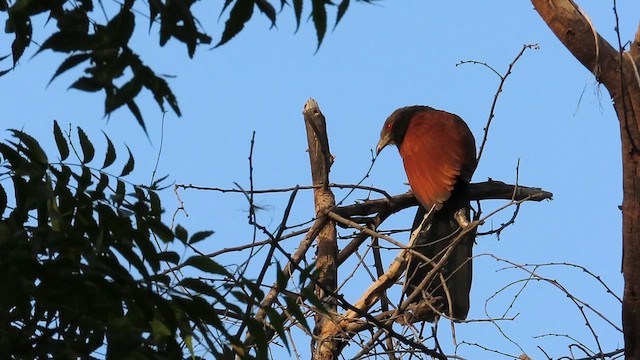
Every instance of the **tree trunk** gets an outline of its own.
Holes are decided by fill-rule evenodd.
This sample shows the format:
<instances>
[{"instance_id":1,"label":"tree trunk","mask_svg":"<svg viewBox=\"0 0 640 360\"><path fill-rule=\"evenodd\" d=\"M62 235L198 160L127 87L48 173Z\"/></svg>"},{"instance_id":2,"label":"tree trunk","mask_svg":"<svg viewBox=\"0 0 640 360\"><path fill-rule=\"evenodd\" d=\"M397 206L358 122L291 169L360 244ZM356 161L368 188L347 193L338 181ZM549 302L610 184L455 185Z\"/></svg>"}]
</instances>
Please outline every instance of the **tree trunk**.
<instances>
[{"instance_id":1,"label":"tree trunk","mask_svg":"<svg viewBox=\"0 0 640 360\"><path fill-rule=\"evenodd\" d=\"M533 5L543 19L568 50L605 86L611 95L619 121L622 149L623 181L622 226L623 244L622 269L625 282L622 309L622 318L624 334L626 359L640 359L640 178L640 130L638 121L640 117L640 27L629 52L618 51L599 35L582 10L572 0L532 0Z\"/></svg>"}]
</instances>

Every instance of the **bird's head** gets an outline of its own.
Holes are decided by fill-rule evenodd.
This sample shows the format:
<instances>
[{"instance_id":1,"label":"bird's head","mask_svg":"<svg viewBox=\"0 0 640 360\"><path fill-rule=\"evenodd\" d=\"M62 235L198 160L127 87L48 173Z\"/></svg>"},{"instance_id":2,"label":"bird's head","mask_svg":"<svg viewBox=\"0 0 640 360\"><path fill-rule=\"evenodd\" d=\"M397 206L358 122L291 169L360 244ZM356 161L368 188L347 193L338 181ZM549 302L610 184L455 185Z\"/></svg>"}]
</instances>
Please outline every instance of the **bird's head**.
<instances>
[{"instance_id":1,"label":"bird's head","mask_svg":"<svg viewBox=\"0 0 640 360\"><path fill-rule=\"evenodd\" d=\"M395 145L400 148L411 119L417 112L424 111L430 111L434 109L426 106L410 106L397 109L388 117L383 126L378 144L376 148L376 154L378 154L388 145Z\"/></svg>"}]
</instances>

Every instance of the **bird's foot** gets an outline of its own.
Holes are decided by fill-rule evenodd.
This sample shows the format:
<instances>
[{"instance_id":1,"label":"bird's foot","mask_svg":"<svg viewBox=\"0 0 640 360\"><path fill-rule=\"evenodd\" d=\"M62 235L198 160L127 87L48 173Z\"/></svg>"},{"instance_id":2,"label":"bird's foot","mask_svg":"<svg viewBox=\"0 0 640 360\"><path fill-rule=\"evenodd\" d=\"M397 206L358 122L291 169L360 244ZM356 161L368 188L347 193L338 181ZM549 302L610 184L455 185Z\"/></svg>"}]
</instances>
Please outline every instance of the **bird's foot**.
<instances>
[{"instance_id":1,"label":"bird's foot","mask_svg":"<svg viewBox=\"0 0 640 360\"><path fill-rule=\"evenodd\" d=\"M470 222L467 217L466 213L466 209L462 208L455 212L454 217L456 221L457 221L461 228L464 228L470 224Z\"/></svg>"}]
</instances>

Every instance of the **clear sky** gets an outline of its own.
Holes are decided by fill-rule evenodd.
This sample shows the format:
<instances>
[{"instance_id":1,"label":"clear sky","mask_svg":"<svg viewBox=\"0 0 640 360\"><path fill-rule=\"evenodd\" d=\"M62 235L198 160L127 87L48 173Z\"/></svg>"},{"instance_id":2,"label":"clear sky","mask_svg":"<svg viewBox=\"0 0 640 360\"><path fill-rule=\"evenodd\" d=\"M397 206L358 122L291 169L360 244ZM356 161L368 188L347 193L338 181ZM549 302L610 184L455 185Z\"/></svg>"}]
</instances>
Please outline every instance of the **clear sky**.
<instances>
[{"instance_id":1,"label":"clear sky","mask_svg":"<svg viewBox=\"0 0 640 360\"><path fill-rule=\"evenodd\" d=\"M530 281L510 309L509 304L529 274L505 266L484 253L522 264L572 263L582 265L597 275L621 298L623 282L621 274L621 167L618 125L607 90L597 84L592 75L562 46L527 1L408 1L354 2L336 31L329 32L317 54L313 23L304 21L296 35L291 9L285 7L275 30L258 13L238 37L218 49L199 48L194 59L189 59L184 46L172 40L163 49L157 46L157 25L147 34L148 20L138 15L138 27L132 47L156 72L176 76L169 80L184 114L179 118L169 111L164 118L148 93L138 100L147 124L150 141L125 108L103 119L103 96L66 89L81 73L78 67L45 86L64 56L45 52L30 59L36 48L30 48L14 71L0 79L1 128L20 128L35 136L52 154L56 153L51 131L54 118L64 127L80 126L99 144L104 130L124 150L123 144L130 145L137 159L133 180L148 184L160 149L159 176L167 174L172 182L233 189L235 181L248 189L248 156L252 131L257 132L254 153L254 186L263 189L310 184L305 128L301 113L306 99L316 98L327 119L331 153L336 156L330 179L337 183L356 183L365 175L384 120L397 107L422 104L456 113L466 120L479 142L499 79L485 68L477 65L455 66L462 60L484 61L503 73L524 44L540 44L540 50L528 50L516 66L499 101L485 154L474 176L474 182L490 178L514 183L519 160L519 183L554 192L554 201L524 204L515 223L500 235L477 238L470 320L518 316L512 321L498 321L503 333L491 322L473 322L456 326L457 339L516 356L524 352L533 358L545 358L540 347L551 357L585 355L561 334L573 337L595 352L598 347L577 306L552 284ZM199 245L205 253L251 241L252 230L247 224L247 204L243 195L189 190L179 192L189 216L179 212L175 220L192 231L212 229L217 234ZM621 328L620 303L592 278L578 268L566 266L539 267L538 274L555 280ZM398 195L408 190L401 160L395 148L384 150L365 183ZM599 32L613 44L617 44L612 1L579 1ZM260 222L272 229L279 225L288 195L257 196ZM622 42L631 41L639 23L640 3L636 0L618 0ZM622 334L590 311L585 311L605 353L623 346ZM454 348L448 339L449 325L439 326L445 352L473 359L510 358L466 343ZM219 7L199 3L193 7L207 33L219 39L226 14L218 21ZM290 223L308 221L313 215L312 195L307 191L298 198ZM370 282L362 268L341 292L354 302ZM415 211L407 210L393 216L381 229L409 228ZM179 204L170 188L162 193L168 222ZM42 18L34 26L41 42L54 27ZM508 210L495 216L480 231L499 225L512 215ZM296 345L303 358L308 358L308 338L298 338ZM218 259L225 264L238 264L244 259L238 254ZM355 192L344 203L352 203L368 196L365 192ZM0 49L10 50L10 36L0 36ZM482 204L485 213L505 202L489 201ZM351 271L340 268L341 283ZM291 252L299 239L285 242ZM386 261L392 260L397 250L388 250ZM344 354L353 355L359 350L352 345ZM406 232L395 237L406 242Z\"/></svg>"}]
</instances>

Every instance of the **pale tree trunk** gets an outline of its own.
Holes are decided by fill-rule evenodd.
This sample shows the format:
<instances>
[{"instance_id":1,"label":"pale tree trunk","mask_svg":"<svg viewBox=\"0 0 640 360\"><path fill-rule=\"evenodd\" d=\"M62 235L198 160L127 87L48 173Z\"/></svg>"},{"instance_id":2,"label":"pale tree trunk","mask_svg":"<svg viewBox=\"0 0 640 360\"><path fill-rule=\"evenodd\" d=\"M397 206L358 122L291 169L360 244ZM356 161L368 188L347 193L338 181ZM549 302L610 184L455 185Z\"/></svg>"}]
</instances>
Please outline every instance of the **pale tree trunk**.
<instances>
[{"instance_id":1,"label":"pale tree trunk","mask_svg":"<svg viewBox=\"0 0 640 360\"><path fill-rule=\"evenodd\" d=\"M317 244L316 265L318 286L316 286L316 295L324 304L326 313L320 310L316 310L314 334L315 349L313 355L313 359L320 360L329 360L337 358L339 350L337 344L331 338L336 332L337 325L331 314L336 314L336 299L334 295L337 288L337 257L338 251L336 225L334 220L328 220L317 235ZM314 193L315 213L317 218L325 217L335 206L335 198L329 186L329 173L333 160L330 153L325 118L315 100L311 99L305 105L303 113L306 129L309 148L309 153Z\"/></svg>"},{"instance_id":2,"label":"pale tree trunk","mask_svg":"<svg viewBox=\"0 0 640 360\"><path fill-rule=\"evenodd\" d=\"M550 28L571 53L606 87L614 101L614 106L619 120L622 149L623 181L622 225L623 245L622 269L625 282L622 312L626 359L640 359L640 134L639 122L640 118L640 27L628 52L617 50L601 37L582 10L571 0L532 0L534 7Z\"/></svg>"}]
</instances>

